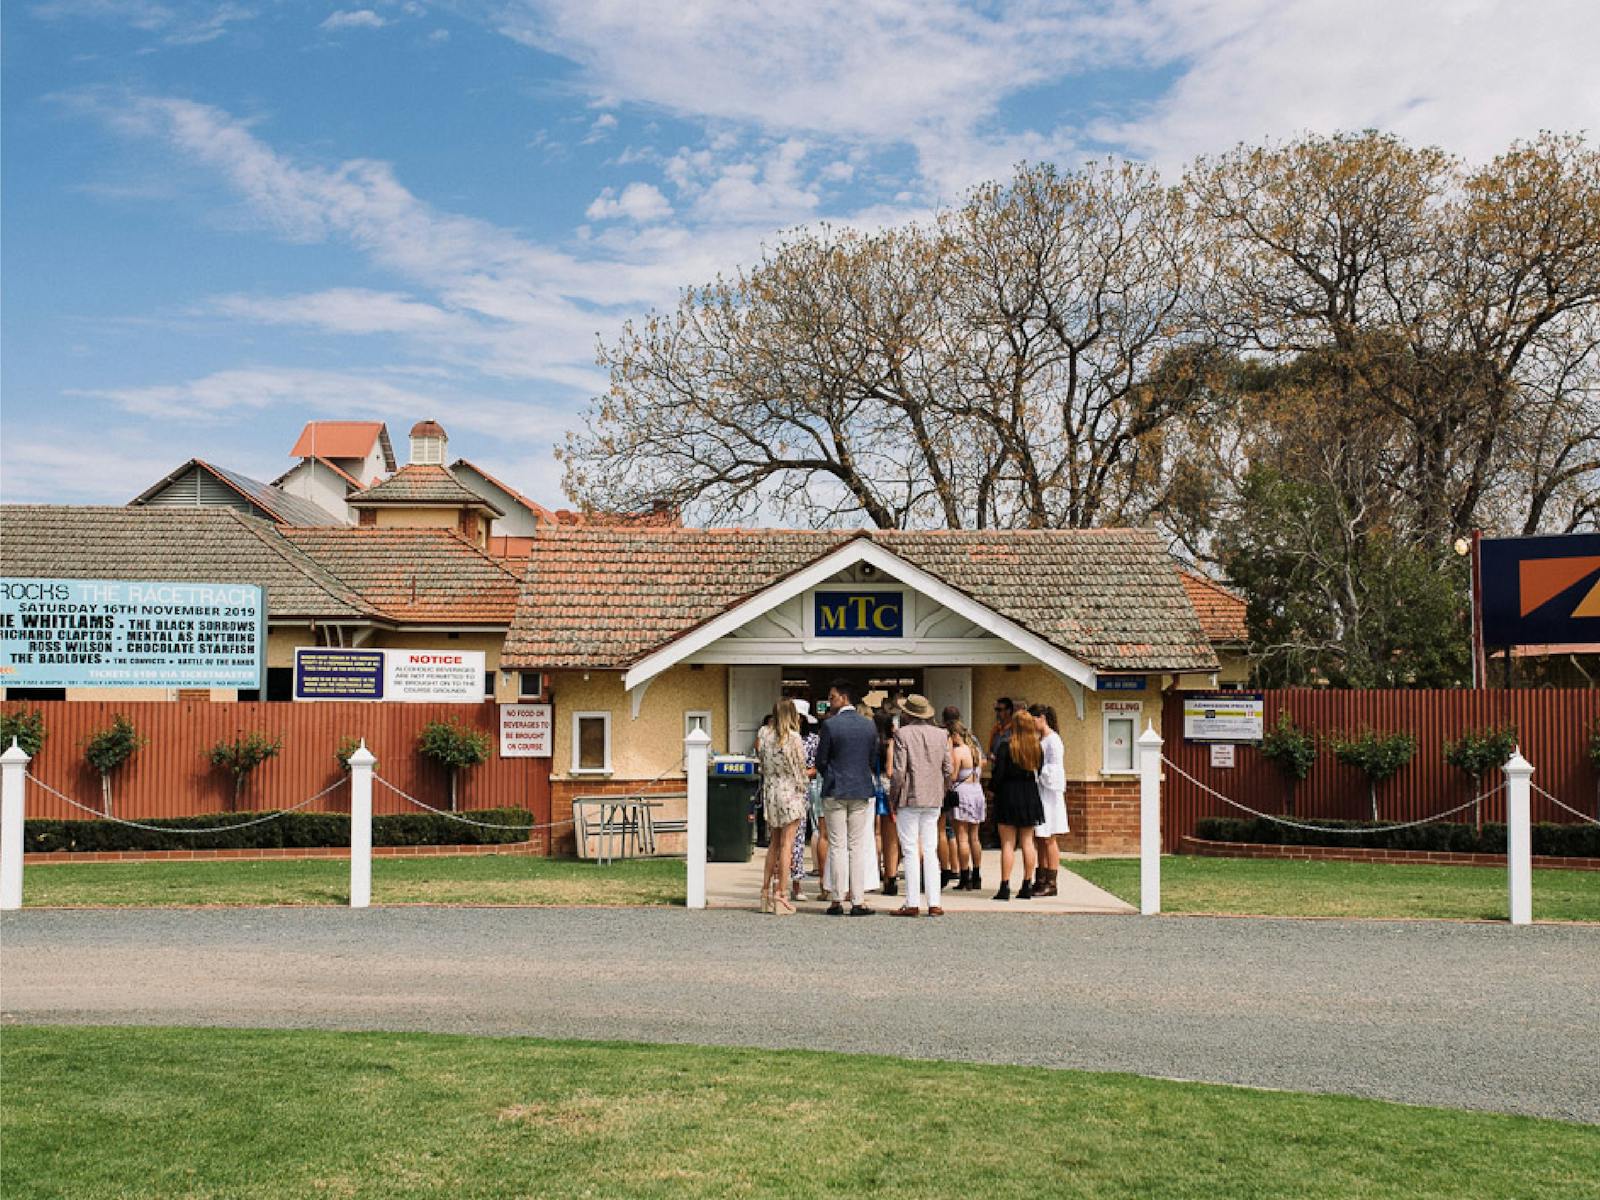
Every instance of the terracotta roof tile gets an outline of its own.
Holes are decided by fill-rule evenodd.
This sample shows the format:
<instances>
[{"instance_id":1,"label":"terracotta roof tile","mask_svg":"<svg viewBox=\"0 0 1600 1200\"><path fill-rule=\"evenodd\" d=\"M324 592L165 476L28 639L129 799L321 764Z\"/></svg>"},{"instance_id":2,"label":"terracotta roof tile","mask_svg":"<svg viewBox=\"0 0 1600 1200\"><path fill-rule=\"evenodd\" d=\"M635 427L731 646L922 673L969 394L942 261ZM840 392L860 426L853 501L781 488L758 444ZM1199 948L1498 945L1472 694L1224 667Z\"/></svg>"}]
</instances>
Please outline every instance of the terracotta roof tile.
<instances>
[{"instance_id":1,"label":"terracotta roof tile","mask_svg":"<svg viewBox=\"0 0 1600 1200\"><path fill-rule=\"evenodd\" d=\"M378 614L396 622L509 625L517 604L518 576L451 529L425 528L336 527L332 528L284 528L279 531L283 538L363 598Z\"/></svg>"},{"instance_id":2,"label":"terracotta roof tile","mask_svg":"<svg viewBox=\"0 0 1600 1200\"><path fill-rule=\"evenodd\" d=\"M370 454L375 442L382 445L388 469L394 469L394 458L384 423L376 421L335 421L309 421L303 429L290 453L295 457L311 457L361 459Z\"/></svg>"},{"instance_id":3,"label":"terracotta roof tile","mask_svg":"<svg viewBox=\"0 0 1600 1200\"><path fill-rule=\"evenodd\" d=\"M663 529L592 526L541 530L534 538L517 614L507 638L504 661L510 666L623 668L857 537L867 538L1093 667L1108 670L1215 670L1217 661L1174 572L1173 562L1151 530L954 532L841 532Z\"/></svg>"},{"instance_id":4,"label":"terracotta roof tile","mask_svg":"<svg viewBox=\"0 0 1600 1200\"><path fill-rule=\"evenodd\" d=\"M1178 573L1207 637L1214 643L1248 643L1249 637L1246 622L1246 599L1217 582L1197 573L1181 569Z\"/></svg>"},{"instance_id":5,"label":"terracotta roof tile","mask_svg":"<svg viewBox=\"0 0 1600 1200\"><path fill-rule=\"evenodd\" d=\"M358 508L368 505L472 505L489 509L496 515L505 515L498 507L457 480L446 467L438 465L409 464L388 478L348 497L348 503Z\"/></svg>"},{"instance_id":6,"label":"terracotta roof tile","mask_svg":"<svg viewBox=\"0 0 1600 1200\"><path fill-rule=\"evenodd\" d=\"M191 471L198 471L209 476L257 510L256 514L278 523L301 525L320 525L336 519L312 502L237 472L216 466L199 459L191 459L130 501L130 506L153 506L152 501L164 490ZM216 505L198 505L194 507L220 507Z\"/></svg>"}]
</instances>

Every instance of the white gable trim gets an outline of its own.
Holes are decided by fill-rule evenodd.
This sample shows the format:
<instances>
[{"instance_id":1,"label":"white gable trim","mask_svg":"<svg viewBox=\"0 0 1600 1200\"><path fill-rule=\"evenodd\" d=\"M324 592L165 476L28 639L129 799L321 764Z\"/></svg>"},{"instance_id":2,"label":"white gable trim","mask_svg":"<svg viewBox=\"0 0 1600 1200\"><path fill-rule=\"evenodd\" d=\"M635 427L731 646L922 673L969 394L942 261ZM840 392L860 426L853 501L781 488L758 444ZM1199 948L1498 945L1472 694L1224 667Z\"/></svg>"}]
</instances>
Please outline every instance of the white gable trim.
<instances>
[{"instance_id":1,"label":"white gable trim","mask_svg":"<svg viewBox=\"0 0 1600 1200\"><path fill-rule=\"evenodd\" d=\"M791 576L772 585L636 663L624 676L624 689L631 691L750 621L860 562L868 562L1083 687L1094 688L1095 670L1007 618L991 610L866 537L853 540Z\"/></svg>"}]
</instances>

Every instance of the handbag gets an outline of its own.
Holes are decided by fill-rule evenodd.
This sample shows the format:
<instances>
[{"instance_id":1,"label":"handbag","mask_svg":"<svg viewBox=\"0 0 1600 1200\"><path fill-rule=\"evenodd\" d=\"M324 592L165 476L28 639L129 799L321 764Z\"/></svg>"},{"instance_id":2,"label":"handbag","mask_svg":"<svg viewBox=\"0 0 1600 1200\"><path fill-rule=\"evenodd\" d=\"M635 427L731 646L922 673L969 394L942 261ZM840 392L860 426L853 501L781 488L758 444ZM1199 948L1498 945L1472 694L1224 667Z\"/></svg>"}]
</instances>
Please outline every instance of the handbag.
<instances>
[{"instance_id":1,"label":"handbag","mask_svg":"<svg viewBox=\"0 0 1600 1200\"><path fill-rule=\"evenodd\" d=\"M942 806L942 811L951 811L957 808L960 799L959 794L954 788L947 790L944 794Z\"/></svg>"}]
</instances>

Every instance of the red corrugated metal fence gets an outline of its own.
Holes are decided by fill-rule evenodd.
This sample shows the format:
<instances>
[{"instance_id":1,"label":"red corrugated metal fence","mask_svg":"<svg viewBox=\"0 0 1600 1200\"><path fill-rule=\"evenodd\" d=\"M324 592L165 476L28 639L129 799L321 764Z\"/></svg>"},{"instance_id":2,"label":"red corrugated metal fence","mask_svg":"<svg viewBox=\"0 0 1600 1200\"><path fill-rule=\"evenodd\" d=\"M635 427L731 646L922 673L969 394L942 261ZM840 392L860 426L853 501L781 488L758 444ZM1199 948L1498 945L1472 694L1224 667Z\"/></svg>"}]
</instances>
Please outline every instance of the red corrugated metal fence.
<instances>
[{"instance_id":1,"label":"red corrugated metal fence","mask_svg":"<svg viewBox=\"0 0 1600 1200\"><path fill-rule=\"evenodd\" d=\"M497 705L336 703L84 702L7 702L6 710L36 709L43 714L48 738L29 771L42 781L84 803L99 807L101 792L99 776L83 759L83 743L120 713L128 717L148 743L113 776L113 813L123 818L177 817L225 811L232 797L233 776L209 765L210 746L253 730L282 739L282 750L251 774L240 802L241 809L285 808L301 802L344 776L334 754L344 737L363 737L378 760L376 773L423 802L443 808L448 806L448 780L442 769L416 752L416 739L426 723L451 719L491 735L497 750L486 763L463 771L457 788L460 808L530 807L539 823L550 821L549 759L500 758ZM86 815L30 786L27 797L27 816L68 818ZM372 796L376 814L420 811L380 785ZM348 811L349 789L340 787L310 808L314 811Z\"/></svg>"},{"instance_id":2,"label":"red corrugated metal fence","mask_svg":"<svg viewBox=\"0 0 1600 1200\"><path fill-rule=\"evenodd\" d=\"M1473 797L1468 777L1444 761L1442 743L1466 732L1515 725L1525 757L1535 766L1534 783L1587 814L1595 815L1597 777L1587 753L1589 732L1600 719L1600 690L1331 691L1306 689L1264 692L1266 727L1275 726L1279 712L1287 710L1297 725L1318 735L1319 751L1311 776L1295 788L1294 807L1298 815L1342 819L1371 819L1366 778L1360 771L1337 762L1326 740L1330 734L1368 730L1411 733L1418 743L1411 763L1378 790L1380 820L1411 821L1449 810ZM1234 769L1211 768L1208 745L1183 741L1182 693L1171 693L1163 709L1164 753L1190 775L1237 801L1264 812L1280 815L1286 811L1284 781L1276 767L1253 746L1238 745ZM1246 816L1168 770L1163 791L1165 849L1175 850L1180 837L1193 835L1196 822L1206 816ZM1535 792L1532 799L1533 821L1567 822L1575 819ZM1504 791L1483 804L1484 821L1504 820Z\"/></svg>"}]
</instances>

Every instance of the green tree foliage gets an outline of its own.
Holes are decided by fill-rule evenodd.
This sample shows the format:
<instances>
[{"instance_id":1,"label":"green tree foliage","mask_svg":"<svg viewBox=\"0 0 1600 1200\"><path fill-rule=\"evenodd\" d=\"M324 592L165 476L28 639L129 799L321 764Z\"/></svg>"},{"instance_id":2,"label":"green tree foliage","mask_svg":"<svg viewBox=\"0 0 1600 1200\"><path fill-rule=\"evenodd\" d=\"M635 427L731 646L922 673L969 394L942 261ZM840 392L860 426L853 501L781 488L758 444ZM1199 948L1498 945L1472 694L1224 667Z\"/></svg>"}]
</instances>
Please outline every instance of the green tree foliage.
<instances>
[{"instance_id":1,"label":"green tree foliage","mask_svg":"<svg viewBox=\"0 0 1600 1200\"><path fill-rule=\"evenodd\" d=\"M1373 821L1379 819L1377 787L1399 773L1413 758L1416 747L1414 735L1402 732L1384 733L1366 730L1354 735L1336 735L1332 742L1337 761L1361 770L1367 776Z\"/></svg>"},{"instance_id":2,"label":"green tree foliage","mask_svg":"<svg viewBox=\"0 0 1600 1200\"><path fill-rule=\"evenodd\" d=\"M1266 734L1260 746L1262 755L1272 762L1284 777L1287 785L1287 811L1293 813L1295 809L1295 793L1297 785L1308 777L1315 762L1317 751L1314 735L1297 727L1287 709L1280 709L1275 727Z\"/></svg>"},{"instance_id":3,"label":"green tree foliage","mask_svg":"<svg viewBox=\"0 0 1600 1200\"><path fill-rule=\"evenodd\" d=\"M418 736L418 749L425 756L434 760L447 770L449 781L449 808L456 812L458 775L461 770L486 762L492 750L491 738L486 733L465 727L453 718L448 721L428 723Z\"/></svg>"},{"instance_id":4,"label":"green tree foliage","mask_svg":"<svg viewBox=\"0 0 1600 1200\"><path fill-rule=\"evenodd\" d=\"M354 735L347 735L340 740L335 751L335 756L342 770L348 773L350 769L350 758L361 745L362 739Z\"/></svg>"},{"instance_id":5,"label":"green tree foliage","mask_svg":"<svg viewBox=\"0 0 1600 1200\"><path fill-rule=\"evenodd\" d=\"M235 778L230 811L237 811L242 793L249 776L264 762L278 755L282 747L282 738L271 738L259 731L238 734L232 739L219 742L209 750L209 760L215 768L228 771Z\"/></svg>"},{"instance_id":6,"label":"green tree foliage","mask_svg":"<svg viewBox=\"0 0 1600 1200\"><path fill-rule=\"evenodd\" d=\"M92 734L84 743L84 758L101 776L103 811L106 816L112 816L112 799L111 776L146 743L146 739L139 735L130 719L122 714L116 714L111 725Z\"/></svg>"},{"instance_id":7,"label":"green tree foliage","mask_svg":"<svg viewBox=\"0 0 1600 1200\"><path fill-rule=\"evenodd\" d=\"M0 712L0 751L8 750L14 740L31 758L38 755L47 737L47 732L42 712L36 709L15 708Z\"/></svg>"}]
</instances>

